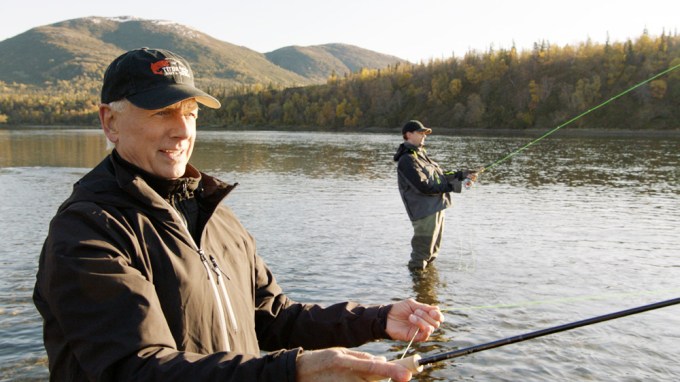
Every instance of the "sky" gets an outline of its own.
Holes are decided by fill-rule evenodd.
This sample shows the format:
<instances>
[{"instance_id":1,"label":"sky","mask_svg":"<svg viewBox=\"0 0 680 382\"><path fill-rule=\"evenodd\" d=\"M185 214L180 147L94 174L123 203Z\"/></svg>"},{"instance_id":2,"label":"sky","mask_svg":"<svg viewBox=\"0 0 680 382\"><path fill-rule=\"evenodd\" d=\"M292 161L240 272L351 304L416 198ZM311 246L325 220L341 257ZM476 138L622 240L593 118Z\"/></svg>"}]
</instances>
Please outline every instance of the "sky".
<instances>
[{"instance_id":1,"label":"sky","mask_svg":"<svg viewBox=\"0 0 680 382\"><path fill-rule=\"evenodd\" d=\"M588 40L598 43L636 39L646 30L651 36L680 33L680 0L574 0L564 1L542 0L306 0L205 0L196 2L168 0L146 1L115 0L111 1L41 0L4 2L0 16L0 42L36 27L76 18L94 16L110 17L131 16L145 19L173 21L196 29L218 39L263 53L291 45L306 46L330 43L345 43L406 59L415 63L461 56L470 51L484 52L490 49L508 49L514 46L521 50L530 50L535 42L545 41L558 46L575 45Z\"/></svg>"}]
</instances>

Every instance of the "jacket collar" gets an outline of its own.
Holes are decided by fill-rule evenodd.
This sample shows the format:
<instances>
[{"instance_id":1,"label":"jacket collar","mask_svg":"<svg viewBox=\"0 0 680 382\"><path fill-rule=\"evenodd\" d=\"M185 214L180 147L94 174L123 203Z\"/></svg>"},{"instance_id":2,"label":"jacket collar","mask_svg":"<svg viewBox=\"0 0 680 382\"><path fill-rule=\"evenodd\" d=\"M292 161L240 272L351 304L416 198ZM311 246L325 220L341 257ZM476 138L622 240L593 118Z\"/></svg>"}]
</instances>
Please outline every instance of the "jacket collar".
<instances>
[{"instance_id":1,"label":"jacket collar","mask_svg":"<svg viewBox=\"0 0 680 382\"><path fill-rule=\"evenodd\" d=\"M138 206L141 210L150 208L167 210L168 205L163 199L145 180L142 176L120 164L113 159L113 154L108 156L74 185L74 192L64 206L76 201L89 201L101 204L106 204L120 206L129 206L129 199L124 194L132 197L139 202ZM186 173L197 174L197 178L201 180L202 186L201 198L209 210L214 209L239 183L229 184L199 171L194 167L188 164Z\"/></svg>"},{"instance_id":2,"label":"jacket collar","mask_svg":"<svg viewBox=\"0 0 680 382\"><path fill-rule=\"evenodd\" d=\"M195 192L199 189L201 181L201 174L198 170L188 165L184 176L178 179L164 179L150 173L127 161L120 156L115 149L111 155L113 161L130 172L138 175L155 191L165 200L169 200L176 196L181 200L190 198L194 196Z\"/></svg>"},{"instance_id":3,"label":"jacket collar","mask_svg":"<svg viewBox=\"0 0 680 382\"><path fill-rule=\"evenodd\" d=\"M394 161L399 161L400 157L407 153L415 153L417 156L420 152L421 153L425 154L425 148L416 146L406 141L402 142L404 143L401 143L397 150L397 151L394 156Z\"/></svg>"}]
</instances>

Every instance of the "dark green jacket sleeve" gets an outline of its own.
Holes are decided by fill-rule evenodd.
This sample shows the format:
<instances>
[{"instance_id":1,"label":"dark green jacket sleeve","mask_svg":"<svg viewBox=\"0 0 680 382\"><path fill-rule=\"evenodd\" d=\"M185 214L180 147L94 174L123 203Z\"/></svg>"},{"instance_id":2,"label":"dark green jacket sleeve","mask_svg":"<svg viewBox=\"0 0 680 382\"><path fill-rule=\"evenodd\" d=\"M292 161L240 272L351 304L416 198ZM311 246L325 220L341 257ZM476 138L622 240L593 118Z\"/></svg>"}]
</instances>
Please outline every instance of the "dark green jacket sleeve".
<instances>
[{"instance_id":1,"label":"dark green jacket sleeve","mask_svg":"<svg viewBox=\"0 0 680 382\"><path fill-rule=\"evenodd\" d=\"M376 339L390 338L385 331L387 318L391 305L383 306L367 306L349 302L340 303L325 307L319 305L298 303L291 300L283 294L270 271L260 262L256 279L258 283L256 298L256 323L258 339L262 348L268 350L283 348L302 347L308 349L317 349L336 346L355 347Z\"/></svg>"}]
</instances>

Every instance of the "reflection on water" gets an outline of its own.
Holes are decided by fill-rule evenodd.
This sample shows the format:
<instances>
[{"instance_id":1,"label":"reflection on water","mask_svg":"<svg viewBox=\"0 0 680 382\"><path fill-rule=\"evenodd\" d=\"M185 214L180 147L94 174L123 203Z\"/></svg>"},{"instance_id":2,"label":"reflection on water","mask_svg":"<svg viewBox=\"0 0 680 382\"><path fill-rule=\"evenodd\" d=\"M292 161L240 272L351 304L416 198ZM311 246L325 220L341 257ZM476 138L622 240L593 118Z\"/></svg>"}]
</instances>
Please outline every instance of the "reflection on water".
<instances>
[{"instance_id":1,"label":"reflection on water","mask_svg":"<svg viewBox=\"0 0 680 382\"><path fill-rule=\"evenodd\" d=\"M486 182L536 187L558 184L574 187L636 187L638 192L678 192L673 186L680 183L680 139L604 138L554 138L546 140L495 166L483 175ZM384 171L392 171L392 156L399 138L373 134L357 134L262 132L228 132L200 131L192 162L200 168L216 172L240 172L295 173L316 178L333 175L366 177L370 179L385 177ZM92 167L106 155L106 144L104 136L98 129L88 130L0 130L0 167L48 166L53 167ZM438 161L454 168L476 168L491 164L526 143L527 138L451 137L433 135L427 142Z\"/></svg>"},{"instance_id":2,"label":"reflection on water","mask_svg":"<svg viewBox=\"0 0 680 382\"><path fill-rule=\"evenodd\" d=\"M437 296L437 289L439 286L439 276L437 266L432 266L424 271L410 271L413 285L414 296L416 300L425 303L435 305L440 305L440 302Z\"/></svg>"},{"instance_id":3,"label":"reflection on water","mask_svg":"<svg viewBox=\"0 0 680 382\"><path fill-rule=\"evenodd\" d=\"M314 178L321 178L337 175L350 177L355 176L374 178L378 170L388 170L394 150L393 144L378 135L306 133L277 133L270 140L265 133L233 133L234 139L224 140L224 133L210 132L201 132L193 160L198 166L216 171L259 172L282 174L298 174Z\"/></svg>"},{"instance_id":4,"label":"reflection on water","mask_svg":"<svg viewBox=\"0 0 680 382\"><path fill-rule=\"evenodd\" d=\"M680 296L680 139L563 138L556 134L485 173L472 190L454 195L454 206L448 210L441 254L432 268L417 276L407 270L411 228L398 193L392 156L401 139L400 135L266 132L228 132L200 131L193 162L198 167L238 186L226 201L258 240L258 248L289 295L296 300L330 303L348 299L371 303L385 303L406 297L441 305L447 320L428 342L414 345L410 352L431 355L670 298ZM104 137L97 130L0 130L0 241L0 374L3 380L46 380L45 361L38 316L30 300L39 251L49 220L76 180L106 155ZM413 379L423 381L578 381L674 381L680 379L680 333L677 306L488 351L433 365ZM454 137L433 135L428 138L428 152L446 168L477 167L491 163L529 141L523 138ZM392 358L400 356L406 343L384 341L362 346L362 350Z\"/></svg>"},{"instance_id":5,"label":"reflection on water","mask_svg":"<svg viewBox=\"0 0 680 382\"><path fill-rule=\"evenodd\" d=\"M0 130L0 167L48 166L53 167L91 167L97 164L106 153L106 141L102 132L98 130L57 130L53 131L47 130Z\"/></svg>"}]
</instances>

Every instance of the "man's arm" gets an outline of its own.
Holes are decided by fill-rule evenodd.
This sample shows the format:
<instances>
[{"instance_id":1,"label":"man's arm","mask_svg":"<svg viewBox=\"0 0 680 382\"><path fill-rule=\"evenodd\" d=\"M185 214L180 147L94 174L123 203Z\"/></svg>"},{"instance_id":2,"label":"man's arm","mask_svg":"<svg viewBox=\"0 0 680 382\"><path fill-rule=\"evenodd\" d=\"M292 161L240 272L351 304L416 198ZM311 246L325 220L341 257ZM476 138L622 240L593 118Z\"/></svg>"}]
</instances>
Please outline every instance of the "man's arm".
<instances>
[{"instance_id":1,"label":"man's arm","mask_svg":"<svg viewBox=\"0 0 680 382\"><path fill-rule=\"evenodd\" d=\"M377 339L390 338L386 331L387 319L391 306L363 305L352 302L342 302L325 307L317 304L296 303L285 295L271 272L264 263L263 259L257 256L255 263L256 275L256 310L255 314L257 335L260 347L266 350L285 348L302 347L306 349L318 349L337 346L355 347Z\"/></svg>"},{"instance_id":2,"label":"man's arm","mask_svg":"<svg viewBox=\"0 0 680 382\"><path fill-rule=\"evenodd\" d=\"M82 203L75 207L71 207L53 220L41 258L35 294L36 305L45 319L45 343L51 356L76 358L78 366L90 379L183 381L197 379L231 381L254 380L267 380L267 374L274 381L287 374L293 379L295 369L294 362L298 350L283 351L260 357L230 352L219 352L207 355L178 350L154 285L144 270L147 265L134 256L141 250L124 223L90 204ZM58 357L49 362L61 362Z\"/></svg>"},{"instance_id":3,"label":"man's arm","mask_svg":"<svg viewBox=\"0 0 680 382\"><path fill-rule=\"evenodd\" d=\"M390 378L395 381L407 381L411 379L412 373L402 365L386 362L385 357L375 357L369 354L341 348L335 348L318 351L302 352L297 358L297 381L301 382L312 381L354 381L358 378L365 380L374 380ZM406 299L395 304L391 307L388 317L386 330L392 339L407 341L413 338L417 341L426 341L432 332L445 320L438 307L419 303L411 299Z\"/></svg>"}]
</instances>

